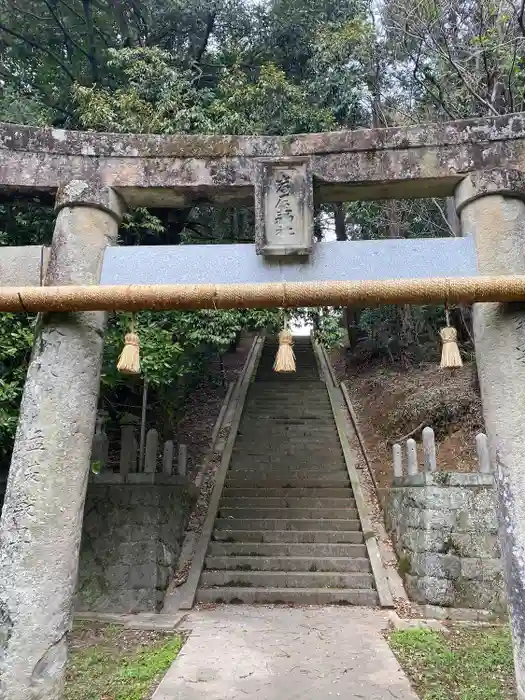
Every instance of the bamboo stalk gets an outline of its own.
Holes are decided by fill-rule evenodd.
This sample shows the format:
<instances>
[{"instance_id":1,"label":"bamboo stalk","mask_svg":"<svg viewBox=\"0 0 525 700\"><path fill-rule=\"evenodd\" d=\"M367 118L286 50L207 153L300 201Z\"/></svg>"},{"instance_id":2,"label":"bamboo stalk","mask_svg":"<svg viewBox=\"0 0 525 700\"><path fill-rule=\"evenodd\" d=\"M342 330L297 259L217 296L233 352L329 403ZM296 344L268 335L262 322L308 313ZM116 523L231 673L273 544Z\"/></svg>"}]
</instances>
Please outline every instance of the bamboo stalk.
<instances>
[{"instance_id":1,"label":"bamboo stalk","mask_svg":"<svg viewBox=\"0 0 525 700\"><path fill-rule=\"evenodd\" d=\"M312 306L330 306L400 304L499 302L525 301L525 275L491 277L483 276L463 278L403 279L379 281L329 281L247 284L88 286L0 287L0 312L61 312L102 310L134 311L138 310L264 308Z\"/></svg>"}]
</instances>

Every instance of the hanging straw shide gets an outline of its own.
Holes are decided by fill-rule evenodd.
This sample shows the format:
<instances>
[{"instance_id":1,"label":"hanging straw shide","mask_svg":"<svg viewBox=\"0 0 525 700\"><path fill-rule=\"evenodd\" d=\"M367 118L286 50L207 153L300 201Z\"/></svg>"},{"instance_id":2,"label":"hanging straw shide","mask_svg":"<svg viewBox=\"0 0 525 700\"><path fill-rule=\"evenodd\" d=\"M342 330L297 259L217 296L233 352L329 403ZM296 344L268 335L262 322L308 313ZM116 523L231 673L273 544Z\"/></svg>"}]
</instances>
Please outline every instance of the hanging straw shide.
<instances>
[{"instance_id":1,"label":"hanging straw shide","mask_svg":"<svg viewBox=\"0 0 525 700\"><path fill-rule=\"evenodd\" d=\"M125 336L125 343L117 364L117 370L124 374L135 375L140 374L140 341L138 336L135 331L135 322L133 316L132 320L130 330Z\"/></svg>"},{"instance_id":2,"label":"hanging straw shide","mask_svg":"<svg viewBox=\"0 0 525 700\"><path fill-rule=\"evenodd\" d=\"M440 368L446 369L462 367L463 364L457 342L457 332L455 328L450 325L450 317L448 307L445 305L446 327L442 328L440 332L442 343L442 352Z\"/></svg>"},{"instance_id":3,"label":"hanging straw shide","mask_svg":"<svg viewBox=\"0 0 525 700\"><path fill-rule=\"evenodd\" d=\"M287 320L285 316L284 328L279 334L279 346L273 367L275 372L295 372L296 370L295 356L293 350L293 337L288 327Z\"/></svg>"}]
</instances>

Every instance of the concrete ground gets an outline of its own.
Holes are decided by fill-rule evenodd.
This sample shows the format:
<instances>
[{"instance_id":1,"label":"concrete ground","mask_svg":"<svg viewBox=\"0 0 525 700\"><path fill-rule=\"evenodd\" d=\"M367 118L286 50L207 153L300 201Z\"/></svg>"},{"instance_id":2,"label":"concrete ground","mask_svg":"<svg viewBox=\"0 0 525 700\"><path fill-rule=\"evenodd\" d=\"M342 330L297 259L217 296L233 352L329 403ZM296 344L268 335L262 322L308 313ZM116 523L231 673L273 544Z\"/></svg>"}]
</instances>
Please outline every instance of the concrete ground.
<instances>
[{"instance_id":1,"label":"concrete ground","mask_svg":"<svg viewBox=\"0 0 525 700\"><path fill-rule=\"evenodd\" d=\"M388 625L387 613L377 610L355 607L315 607L297 608L229 605L207 610L193 610L182 622L181 628L190 632L185 645L153 696L153 700L237 700L251 698L258 700L323 700L327 698L356 698L367 700L418 700L381 633Z\"/></svg>"}]
</instances>

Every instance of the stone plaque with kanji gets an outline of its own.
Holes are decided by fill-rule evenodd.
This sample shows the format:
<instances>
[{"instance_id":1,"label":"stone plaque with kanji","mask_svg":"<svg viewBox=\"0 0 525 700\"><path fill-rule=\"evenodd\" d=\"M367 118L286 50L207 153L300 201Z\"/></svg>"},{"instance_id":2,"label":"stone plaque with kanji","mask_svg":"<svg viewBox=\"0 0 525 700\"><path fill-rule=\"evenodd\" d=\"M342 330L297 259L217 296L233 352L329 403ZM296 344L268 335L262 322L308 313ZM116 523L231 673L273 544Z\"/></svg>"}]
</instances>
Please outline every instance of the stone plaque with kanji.
<instances>
[{"instance_id":1,"label":"stone plaque with kanji","mask_svg":"<svg viewBox=\"0 0 525 700\"><path fill-rule=\"evenodd\" d=\"M313 240L313 207L312 178L308 162L297 160L259 162L255 187L256 237L257 254L279 256L292 255L307 255L311 253Z\"/></svg>"}]
</instances>

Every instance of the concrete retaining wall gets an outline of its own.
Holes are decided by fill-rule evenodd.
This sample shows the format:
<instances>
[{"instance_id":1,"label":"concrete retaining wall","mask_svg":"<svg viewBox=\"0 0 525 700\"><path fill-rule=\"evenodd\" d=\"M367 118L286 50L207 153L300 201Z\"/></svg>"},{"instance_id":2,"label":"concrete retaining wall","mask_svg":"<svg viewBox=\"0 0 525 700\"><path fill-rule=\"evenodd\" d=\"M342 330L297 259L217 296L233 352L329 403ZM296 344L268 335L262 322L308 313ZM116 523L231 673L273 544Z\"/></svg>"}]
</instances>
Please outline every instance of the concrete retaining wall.
<instances>
[{"instance_id":1,"label":"concrete retaining wall","mask_svg":"<svg viewBox=\"0 0 525 700\"><path fill-rule=\"evenodd\" d=\"M76 605L77 610L103 612L123 612L156 611L162 604L166 589L177 562L185 529L196 495L196 489L182 476L169 477L158 474L137 474L128 476L126 483L109 483L111 479L108 475L89 484L84 514L84 521L80 557Z\"/></svg>"},{"instance_id":2,"label":"concrete retaining wall","mask_svg":"<svg viewBox=\"0 0 525 700\"><path fill-rule=\"evenodd\" d=\"M450 607L485 609L502 613L506 608L499 546L495 488L493 474L429 472L395 477L385 505L386 526L390 530L399 560L399 568L404 577L408 595L415 602Z\"/></svg>"}]
</instances>

